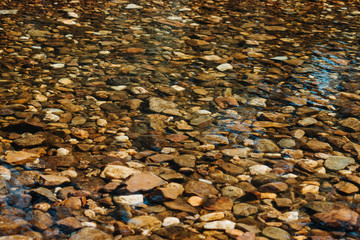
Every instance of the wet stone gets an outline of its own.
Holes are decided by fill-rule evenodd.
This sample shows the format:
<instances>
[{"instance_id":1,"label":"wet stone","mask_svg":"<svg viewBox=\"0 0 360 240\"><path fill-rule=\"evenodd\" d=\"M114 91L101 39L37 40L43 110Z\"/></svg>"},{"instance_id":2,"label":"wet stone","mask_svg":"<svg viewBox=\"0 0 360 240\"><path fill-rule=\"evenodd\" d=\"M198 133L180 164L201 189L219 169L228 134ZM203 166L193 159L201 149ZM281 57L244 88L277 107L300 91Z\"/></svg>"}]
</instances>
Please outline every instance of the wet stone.
<instances>
[{"instance_id":1,"label":"wet stone","mask_svg":"<svg viewBox=\"0 0 360 240\"><path fill-rule=\"evenodd\" d=\"M280 228L274 227L267 227L263 229L262 232L263 235L270 238L270 239L279 240L291 239L291 235L287 232L284 230Z\"/></svg>"},{"instance_id":2,"label":"wet stone","mask_svg":"<svg viewBox=\"0 0 360 240\"><path fill-rule=\"evenodd\" d=\"M182 155L174 157L173 161L181 167L195 167L196 157L192 155L188 154L184 154L186 155Z\"/></svg>"},{"instance_id":3,"label":"wet stone","mask_svg":"<svg viewBox=\"0 0 360 240\"><path fill-rule=\"evenodd\" d=\"M218 191L213 185L200 181L189 181L185 186L185 193L192 195L197 195L202 197L206 197L210 195L215 195L219 192Z\"/></svg>"},{"instance_id":4,"label":"wet stone","mask_svg":"<svg viewBox=\"0 0 360 240\"><path fill-rule=\"evenodd\" d=\"M151 173L135 173L124 183L127 185L126 188L129 192L146 191L150 190L165 183L165 181Z\"/></svg>"},{"instance_id":5,"label":"wet stone","mask_svg":"<svg viewBox=\"0 0 360 240\"><path fill-rule=\"evenodd\" d=\"M355 162L355 160L353 158L341 156L331 156L325 160L324 166L328 169L334 171L338 171L343 169L347 167L348 165L356 163Z\"/></svg>"},{"instance_id":6,"label":"wet stone","mask_svg":"<svg viewBox=\"0 0 360 240\"><path fill-rule=\"evenodd\" d=\"M261 152L268 153L275 153L280 151L280 149L273 141L266 139L259 139L261 140L257 140L255 145L256 145L257 150Z\"/></svg>"},{"instance_id":7,"label":"wet stone","mask_svg":"<svg viewBox=\"0 0 360 240\"><path fill-rule=\"evenodd\" d=\"M233 206L233 212L235 216L244 217L246 217L254 214L258 212L258 208L249 204L245 203L238 203Z\"/></svg>"},{"instance_id":8,"label":"wet stone","mask_svg":"<svg viewBox=\"0 0 360 240\"><path fill-rule=\"evenodd\" d=\"M131 218L128 222L128 224L132 227L138 228L147 229L151 231L157 230L162 226L162 222L158 219L156 217L150 216L136 216L138 217Z\"/></svg>"},{"instance_id":9,"label":"wet stone","mask_svg":"<svg viewBox=\"0 0 360 240\"><path fill-rule=\"evenodd\" d=\"M69 240L75 240L86 239L93 240L100 239L109 240L113 240L114 238L110 235L98 229L90 227L86 227L84 228L83 228L79 231L69 238Z\"/></svg>"},{"instance_id":10,"label":"wet stone","mask_svg":"<svg viewBox=\"0 0 360 240\"><path fill-rule=\"evenodd\" d=\"M347 209L341 209L339 210L333 210L322 213L317 213L312 216L313 219L318 223L324 225L322 226L338 229L347 230L351 230L357 227L359 223L359 214L351 210Z\"/></svg>"}]
</instances>

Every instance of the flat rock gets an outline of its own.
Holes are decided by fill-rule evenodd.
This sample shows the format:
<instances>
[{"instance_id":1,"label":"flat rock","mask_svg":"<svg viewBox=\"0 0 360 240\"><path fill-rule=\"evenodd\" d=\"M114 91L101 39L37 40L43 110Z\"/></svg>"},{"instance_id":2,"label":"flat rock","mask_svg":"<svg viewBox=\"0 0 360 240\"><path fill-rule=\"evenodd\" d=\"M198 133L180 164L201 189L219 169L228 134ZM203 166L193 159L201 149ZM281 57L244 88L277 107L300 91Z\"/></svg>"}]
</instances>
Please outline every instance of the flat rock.
<instances>
[{"instance_id":1,"label":"flat rock","mask_svg":"<svg viewBox=\"0 0 360 240\"><path fill-rule=\"evenodd\" d=\"M30 133L25 133L27 134L23 134L21 138L14 140L14 143L19 146L24 147L30 147L40 145L46 141L46 139L43 135L39 134L34 134L34 135Z\"/></svg>"},{"instance_id":2,"label":"flat rock","mask_svg":"<svg viewBox=\"0 0 360 240\"><path fill-rule=\"evenodd\" d=\"M217 221L209 222L204 225L204 229L214 229L219 230L234 229L236 224L236 223L229 220L220 220L222 221Z\"/></svg>"},{"instance_id":3,"label":"flat rock","mask_svg":"<svg viewBox=\"0 0 360 240\"><path fill-rule=\"evenodd\" d=\"M41 185L46 186L57 186L65 183L69 183L70 181L70 179L66 177L62 176L54 175L40 175L40 181Z\"/></svg>"},{"instance_id":4,"label":"flat rock","mask_svg":"<svg viewBox=\"0 0 360 240\"><path fill-rule=\"evenodd\" d=\"M160 229L162 225L162 223L158 218L151 216L139 216L132 218L128 221L128 225L131 227L146 229L152 231Z\"/></svg>"},{"instance_id":5,"label":"flat rock","mask_svg":"<svg viewBox=\"0 0 360 240\"><path fill-rule=\"evenodd\" d=\"M98 239L107 240L111 240L115 239L110 235L98 229L90 227L86 227L82 229L69 238L69 240L85 240L83 239L90 240L100 240Z\"/></svg>"},{"instance_id":6,"label":"flat rock","mask_svg":"<svg viewBox=\"0 0 360 240\"><path fill-rule=\"evenodd\" d=\"M325 160L324 166L328 169L334 171L338 171L343 169L347 167L348 165L353 164L355 163L355 159L351 158L352 157L338 156L331 156Z\"/></svg>"},{"instance_id":7,"label":"flat rock","mask_svg":"<svg viewBox=\"0 0 360 240\"><path fill-rule=\"evenodd\" d=\"M280 228L274 227L266 227L262 230L262 234L267 237L271 239L278 240L289 240L291 239L291 235L286 231Z\"/></svg>"},{"instance_id":8,"label":"flat rock","mask_svg":"<svg viewBox=\"0 0 360 240\"><path fill-rule=\"evenodd\" d=\"M164 202L164 205L168 208L175 210L187 212L192 214L196 214L198 211L192 206L191 206L186 202L183 199L179 198L175 199L177 200L166 202Z\"/></svg>"},{"instance_id":9,"label":"flat rock","mask_svg":"<svg viewBox=\"0 0 360 240\"><path fill-rule=\"evenodd\" d=\"M261 152L268 153L276 153L280 151L280 149L272 140L266 139L260 139L256 141L255 145L257 150Z\"/></svg>"},{"instance_id":10,"label":"flat rock","mask_svg":"<svg viewBox=\"0 0 360 240\"><path fill-rule=\"evenodd\" d=\"M232 157L237 156L241 158L246 158L248 154L248 149L244 148L237 148L233 149L225 149L221 150L221 154L222 153L227 156L231 156Z\"/></svg>"},{"instance_id":11,"label":"flat rock","mask_svg":"<svg viewBox=\"0 0 360 240\"><path fill-rule=\"evenodd\" d=\"M350 230L357 229L359 226L359 214L349 209L340 209L338 210L333 210L322 213L317 213L312 216L312 219L316 222L326 227L339 229L346 230Z\"/></svg>"},{"instance_id":12,"label":"flat rock","mask_svg":"<svg viewBox=\"0 0 360 240\"><path fill-rule=\"evenodd\" d=\"M214 213L210 213L200 216L200 220L204 222L214 221L222 219L225 217L225 213L223 212L212 212Z\"/></svg>"},{"instance_id":13,"label":"flat rock","mask_svg":"<svg viewBox=\"0 0 360 240\"><path fill-rule=\"evenodd\" d=\"M193 155L189 154L185 154L183 155L182 155L174 157L173 161L181 167L188 167L192 168L195 167L196 157Z\"/></svg>"},{"instance_id":14,"label":"flat rock","mask_svg":"<svg viewBox=\"0 0 360 240\"><path fill-rule=\"evenodd\" d=\"M340 124L345 127L353 130L357 132L360 131L360 121L356 118L350 117L346 119L338 122L340 123Z\"/></svg>"},{"instance_id":15,"label":"flat rock","mask_svg":"<svg viewBox=\"0 0 360 240\"><path fill-rule=\"evenodd\" d=\"M235 216L244 217L245 217L249 216L258 212L258 208L252 205L245 203L238 203L233 206L233 212Z\"/></svg>"},{"instance_id":16,"label":"flat rock","mask_svg":"<svg viewBox=\"0 0 360 240\"><path fill-rule=\"evenodd\" d=\"M70 231L71 232L77 229L79 229L83 227L80 221L74 217L66 217L68 218L64 218L56 222L56 223L58 226L66 231Z\"/></svg>"},{"instance_id":17,"label":"flat rock","mask_svg":"<svg viewBox=\"0 0 360 240\"><path fill-rule=\"evenodd\" d=\"M207 197L210 195L215 195L219 192L218 191L213 185L200 181L189 181L185 186L185 192L188 194L193 195L197 195L203 197Z\"/></svg>"},{"instance_id":18,"label":"flat rock","mask_svg":"<svg viewBox=\"0 0 360 240\"><path fill-rule=\"evenodd\" d=\"M131 206L136 206L143 205L144 203L144 195L142 194L131 194L133 195L115 196L113 197L113 201L118 204L127 204Z\"/></svg>"},{"instance_id":19,"label":"flat rock","mask_svg":"<svg viewBox=\"0 0 360 240\"><path fill-rule=\"evenodd\" d=\"M124 183L127 185L126 188L129 192L146 191L150 190L165 183L165 181L155 175L151 173L135 173Z\"/></svg>"},{"instance_id":20,"label":"flat rock","mask_svg":"<svg viewBox=\"0 0 360 240\"><path fill-rule=\"evenodd\" d=\"M152 97L154 98L150 98L149 102L149 106L150 110L156 112L160 113L164 111L164 110L171 109L175 109L177 106L178 105L174 103L169 101L164 100L160 98Z\"/></svg>"},{"instance_id":21,"label":"flat rock","mask_svg":"<svg viewBox=\"0 0 360 240\"><path fill-rule=\"evenodd\" d=\"M49 213L44 213L43 211L39 210L33 210L29 212L28 212L25 218L25 219L35 227L39 229L44 230L48 228L53 225L53 222L51 217Z\"/></svg>"},{"instance_id":22,"label":"flat rock","mask_svg":"<svg viewBox=\"0 0 360 240\"><path fill-rule=\"evenodd\" d=\"M40 157L38 154L31 153L23 151L8 151L5 156L5 162L12 165L22 165L33 161Z\"/></svg>"},{"instance_id":23,"label":"flat rock","mask_svg":"<svg viewBox=\"0 0 360 240\"><path fill-rule=\"evenodd\" d=\"M307 142L306 145L309 149L315 152L330 153L333 149L329 143L328 145L328 143L316 140L311 140Z\"/></svg>"},{"instance_id":24,"label":"flat rock","mask_svg":"<svg viewBox=\"0 0 360 240\"><path fill-rule=\"evenodd\" d=\"M207 143L214 144L218 144L225 145L229 144L229 140L224 136L220 135L207 135L204 137L204 141Z\"/></svg>"},{"instance_id":25,"label":"flat rock","mask_svg":"<svg viewBox=\"0 0 360 240\"><path fill-rule=\"evenodd\" d=\"M225 186L221 191L221 192L224 197L235 198L239 198L245 195L245 192L241 188L233 186Z\"/></svg>"},{"instance_id":26,"label":"flat rock","mask_svg":"<svg viewBox=\"0 0 360 240\"><path fill-rule=\"evenodd\" d=\"M204 204L204 209L214 211L231 211L231 210L233 206L233 200L229 199L231 198L223 197L219 197L221 198L211 198L206 200Z\"/></svg>"}]
</instances>

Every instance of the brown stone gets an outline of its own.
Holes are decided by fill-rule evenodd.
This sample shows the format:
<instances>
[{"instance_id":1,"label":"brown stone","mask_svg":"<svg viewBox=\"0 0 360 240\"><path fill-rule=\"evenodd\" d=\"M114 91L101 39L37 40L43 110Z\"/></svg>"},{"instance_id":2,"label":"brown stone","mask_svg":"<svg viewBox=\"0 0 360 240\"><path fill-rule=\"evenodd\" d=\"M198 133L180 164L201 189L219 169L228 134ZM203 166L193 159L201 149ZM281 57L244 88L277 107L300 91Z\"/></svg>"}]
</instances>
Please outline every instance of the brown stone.
<instances>
[{"instance_id":1,"label":"brown stone","mask_svg":"<svg viewBox=\"0 0 360 240\"><path fill-rule=\"evenodd\" d=\"M315 140L311 140L307 142L306 145L309 149L315 152L329 153L330 152L333 150L330 144L323 142Z\"/></svg>"},{"instance_id":2,"label":"brown stone","mask_svg":"<svg viewBox=\"0 0 360 240\"><path fill-rule=\"evenodd\" d=\"M151 173L135 173L124 183L128 186L126 188L129 192L146 191L150 190L165 183L165 181Z\"/></svg>"},{"instance_id":3,"label":"brown stone","mask_svg":"<svg viewBox=\"0 0 360 240\"><path fill-rule=\"evenodd\" d=\"M111 240L115 239L110 235L98 229L89 227L87 227L82 229L81 230L69 238L69 240L85 240L83 239L90 240L100 240L98 239L107 240Z\"/></svg>"},{"instance_id":4,"label":"brown stone","mask_svg":"<svg viewBox=\"0 0 360 240\"><path fill-rule=\"evenodd\" d=\"M197 195L203 197L207 197L210 195L215 195L219 192L218 191L213 185L203 182L199 181L189 181L185 186L185 193L189 194L190 195Z\"/></svg>"},{"instance_id":5,"label":"brown stone","mask_svg":"<svg viewBox=\"0 0 360 240\"><path fill-rule=\"evenodd\" d=\"M337 210L332 210L322 213L317 213L312 216L312 219L323 226L333 228L344 230L350 230L357 229L359 226L359 214L349 209L341 209Z\"/></svg>"},{"instance_id":6,"label":"brown stone","mask_svg":"<svg viewBox=\"0 0 360 240\"><path fill-rule=\"evenodd\" d=\"M208 210L215 211L231 211L231 210L233 206L233 200L232 200L229 198L223 197L219 197L221 198L211 198L206 201L205 200L204 208Z\"/></svg>"},{"instance_id":7,"label":"brown stone","mask_svg":"<svg viewBox=\"0 0 360 240\"><path fill-rule=\"evenodd\" d=\"M5 162L8 163L12 165L20 165L32 162L39 157L41 157L37 154L31 153L23 151L8 151L5 156Z\"/></svg>"}]
</instances>

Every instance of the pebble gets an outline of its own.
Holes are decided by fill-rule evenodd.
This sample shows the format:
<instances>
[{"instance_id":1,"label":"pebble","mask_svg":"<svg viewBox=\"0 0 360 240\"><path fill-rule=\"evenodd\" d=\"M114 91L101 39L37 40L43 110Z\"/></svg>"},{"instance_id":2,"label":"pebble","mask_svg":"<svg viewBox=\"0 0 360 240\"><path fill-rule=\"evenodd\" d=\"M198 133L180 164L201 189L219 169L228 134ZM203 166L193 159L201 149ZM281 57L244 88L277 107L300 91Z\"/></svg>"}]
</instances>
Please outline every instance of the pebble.
<instances>
[{"instance_id":1,"label":"pebble","mask_svg":"<svg viewBox=\"0 0 360 240\"><path fill-rule=\"evenodd\" d=\"M225 216L224 212L212 212L214 213L210 213L200 216L200 220L204 222L207 222L219 220L224 218Z\"/></svg>"},{"instance_id":2,"label":"pebble","mask_svg":"<svg viewBox=\"0 0 360 240\"><path fill-rule=\"evenodd\" d=\"M180 219L176 217L166 217L163 221L162 226L165 227L178 224L180 223Z\"/></svg>"},{"instance_id":3,"label":"pebble","mask_svg":"<svg viewBox=\"0 0 360 240\"><path fill-rule=\"evenodd\" d=\"M224 64L219 65L216 67L219 71L223 71L232 70L233 68L233 66L232 65L228 63L224 63Z\"/></svg>"}]
</instances>

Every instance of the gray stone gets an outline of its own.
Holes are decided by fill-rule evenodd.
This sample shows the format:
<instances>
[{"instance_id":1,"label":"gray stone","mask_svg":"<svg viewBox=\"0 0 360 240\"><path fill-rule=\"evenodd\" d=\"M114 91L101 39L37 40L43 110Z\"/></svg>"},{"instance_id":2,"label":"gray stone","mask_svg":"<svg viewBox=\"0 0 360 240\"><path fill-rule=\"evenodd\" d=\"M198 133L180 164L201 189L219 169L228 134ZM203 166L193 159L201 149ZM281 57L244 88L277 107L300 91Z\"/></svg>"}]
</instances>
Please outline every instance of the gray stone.
<instances>
[{"instance_id":1,"label":"gray stone","mask_svg":"<svg viewBox=\"0 0 360 240\"><path fill-rule=\"evenodd\" d=\"M266 153L276 153L280 151L280 148L272 141L268 139L260 139L256 141L255 145L258 151Z\"/></svg>"},{"instance_id":2,"label":"gray stone","mask_svg":"<svg viewBox=\"0 0 360 240\"><path fill-rule=\"evenodd\" d=\"M266 227L262 230L262 234L267 237L276 240L284 240L291 239L291 235L287 232L284 230L280 228L274 227Z\"/></svg>"},{"instance_id":3,"label":"gray stone","mask_svg":"<svg viewBox=\"0 0 360 240\"><path fill-rule=\"evenodd\" d=\"M347 167L348 165L356 163L354 159L350 157L340 156L331 156L325 161L324 166L328 169L334 171L338 171L343 169Z\"/></svg>"},{"instance_id":4,"label":"gray stone","mask_svg":"<svg viewBox=\"0 0 360 240\"><path fill-rule=\"evenodd\" d=\"M233 212L235 216L244 217L245 217L249 216L258 212L258 208L249 204L245 203L238 203L233 206Z\"/></svg>"}]
</instances>

